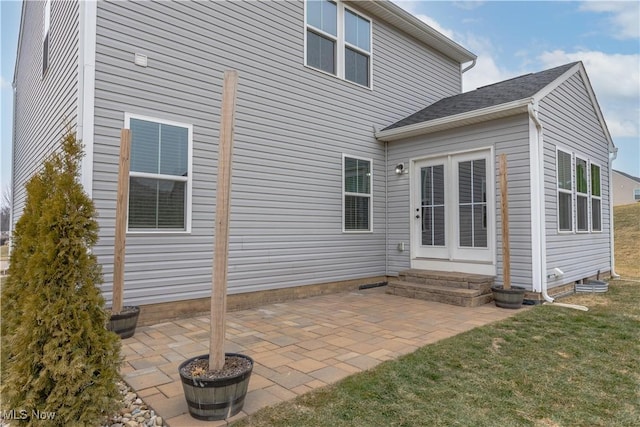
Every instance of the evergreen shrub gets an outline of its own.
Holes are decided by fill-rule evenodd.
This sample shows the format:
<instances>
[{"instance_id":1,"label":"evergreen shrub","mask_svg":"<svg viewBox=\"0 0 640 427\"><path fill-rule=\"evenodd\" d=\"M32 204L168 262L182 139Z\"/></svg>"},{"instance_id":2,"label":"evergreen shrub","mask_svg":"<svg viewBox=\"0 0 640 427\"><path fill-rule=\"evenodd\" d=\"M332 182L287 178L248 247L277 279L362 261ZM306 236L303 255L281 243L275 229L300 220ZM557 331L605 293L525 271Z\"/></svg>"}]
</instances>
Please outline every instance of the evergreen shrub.
<instances>
[{"instance_id":1,"label":"evergreen shrub","mask_svg":"<svg viewBox=\"0 0 640 427\"><path fill-rule=\"evenodd\" d=\"M25 425L97 425L117 409L119 392L116 384L120 360L120 342L117 336L105 328L108 317L99 287L102 280L101 268L91 250L99 238L95 207L79 182L79 167L83 153L81 144L71 131L61 141L61 150L46 160L40 172L31 178L26 186L27 195L25 208L15 228L8 278L2 286L2 409L4 414L27 419L15 421ZM54 419L46 421L37 419L37 414L52 414Z\"/></svg>"}]
</instances>

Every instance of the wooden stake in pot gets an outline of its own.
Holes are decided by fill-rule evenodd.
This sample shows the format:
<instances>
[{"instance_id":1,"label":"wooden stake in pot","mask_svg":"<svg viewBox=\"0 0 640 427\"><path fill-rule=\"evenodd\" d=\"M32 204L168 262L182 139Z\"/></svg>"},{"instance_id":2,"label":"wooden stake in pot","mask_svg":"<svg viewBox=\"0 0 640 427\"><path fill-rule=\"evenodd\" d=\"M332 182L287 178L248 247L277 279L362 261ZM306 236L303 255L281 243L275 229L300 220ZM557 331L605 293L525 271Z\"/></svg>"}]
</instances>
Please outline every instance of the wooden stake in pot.
<instances>
[{"instance_id":1,"label":"wooden stake in pot","mask_svg":"<svg viewBox=\"0 0 640 427\"><path fill-rule=\"evenodd\" d=\"M511 289L510 266L509 226L508 201L507 165L506 154L501 154L499 160L500 165L499 168L500 183L501 203L502 241L503 269L503 289Z\"/></svg>"},{"instance_id":2,"label":"wooden stake in pot","mask_svg":"<svg viewBox=\"0 0 640 427\"><path fill-rule=\"evenodd\" d=\"M209 370L222 369L225 362L224 343L226 327L225 323L227 288L228 254L230 206L233 147L233 140L236 94L238 78L238 71L233 70L224 72L221 115L216 203L215 238L212 285L211 310L211 330L209 354Z\"/></svg>"},{"instance_id":3,"label":"wooden stake in pot","mask_svg":"<svg viewBox=\"0 0 640 427\"><path fill-rule=\"evenodd\" d=\"M124 266L126 239L126 206L128 201L129 185L130 151L131 133L129 129L122 129L119 162L118 188L117 191L116 212L114 254L113 288L112 314L119 314L123 308L124 276Z\"/></svg>"}]
</instances>

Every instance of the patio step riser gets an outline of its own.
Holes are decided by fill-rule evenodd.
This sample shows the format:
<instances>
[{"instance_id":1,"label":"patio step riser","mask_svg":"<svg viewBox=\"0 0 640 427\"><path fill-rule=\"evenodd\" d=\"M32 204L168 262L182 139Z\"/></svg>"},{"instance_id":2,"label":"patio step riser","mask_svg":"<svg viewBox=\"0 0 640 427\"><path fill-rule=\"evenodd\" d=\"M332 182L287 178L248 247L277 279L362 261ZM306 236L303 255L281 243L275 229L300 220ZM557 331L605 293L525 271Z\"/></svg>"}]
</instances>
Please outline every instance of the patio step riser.
<instances>
[{"instance_id":1,"label":"patio step riser","mask_svg":"<svg viewBox=\"0 0 640 427\"><path fill-rule=\"evenodd\" d=\"M481 305L491 302L493 298L491 291L494 281L494 277L481 275L410 269L399 273L399 280L389 282L386 293L407 297L466 307L472 307Z\"/></svg>"},{"instance_id":2,"label":"patio step riser","mask_svg":"<svg viewBox=\"0 0 640 427\"><path fill-rule=\"evenodd\" d=\"M411 298L442 303L452 305L467 307L474 307L488 303L492 301L493 297L491 293L482 293L478 290L456 289L455 288L447 289L440 287L431 287L428 285L417 286L413 283L403 282L389 282L386 292L389 294Z\"/></svg>"},{"instance_id":3,"label":"patio step riser","mask_svg":"<svg viewBox=\"0 0 640 427\"><path fill-rule=\"evenodd\" d=\"M482 293L488 293L493 285L494 281L494 277L469 274L462 274L443 272L415 270L409 270L400 272L399 277L400 281L429 285L465 289L473 289L482 291Z\"/></svg>"}]
</instances>

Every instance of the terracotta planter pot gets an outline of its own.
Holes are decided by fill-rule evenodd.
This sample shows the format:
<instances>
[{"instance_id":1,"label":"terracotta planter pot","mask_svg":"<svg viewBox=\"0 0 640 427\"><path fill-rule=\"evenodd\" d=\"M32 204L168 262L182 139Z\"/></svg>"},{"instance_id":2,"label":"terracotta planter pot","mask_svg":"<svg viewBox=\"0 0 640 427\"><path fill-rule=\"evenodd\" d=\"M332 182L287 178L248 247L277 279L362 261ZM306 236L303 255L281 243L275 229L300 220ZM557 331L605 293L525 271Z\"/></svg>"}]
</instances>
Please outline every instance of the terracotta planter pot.
<instances>
[{"instance_id":1,"label":"terracotta planter pot","mask_svg":"<svg viewBox=\"0 0 640 427\"><path fill-rule=\"evenodd\" d=\"M494 286L490 289L492 290L495 304L498 307L510 309L516 309L521 308L523 302L526 289L522 287L513 286L509 289L506 290L501 287L503 286Z\"/></svg>"},{"instance_id":2,"label":"terracotta planter pot","mask_svg":"<svg viewBox=\"0 0 640 427\"><path fill-rule=\"evenodd\" d=\"M131 337L134 335L140 311L139 306L126 306L121 313L111 315L107 329L116 333L123 339Z\"/></svg>"},{"instance_id":3,"label":"terracotta planter pot","mask_svg":"<svg viewBox=\"0 0 640 427\"><path fill-rule=\"evenodd\" d=\"M244 358L250 362L250 368L234 376L217 379L211 379L198 377L194 378L184 375L183 368L196 359L209 359L209 355L202 355L189 359L181 364L178 369L181 379L190 415L197 419L210 421L227 419L239 413L243 407L254 362L249 356L236 353L224 353L227 357L232 356Z\"/></svg>"}]
</instances>

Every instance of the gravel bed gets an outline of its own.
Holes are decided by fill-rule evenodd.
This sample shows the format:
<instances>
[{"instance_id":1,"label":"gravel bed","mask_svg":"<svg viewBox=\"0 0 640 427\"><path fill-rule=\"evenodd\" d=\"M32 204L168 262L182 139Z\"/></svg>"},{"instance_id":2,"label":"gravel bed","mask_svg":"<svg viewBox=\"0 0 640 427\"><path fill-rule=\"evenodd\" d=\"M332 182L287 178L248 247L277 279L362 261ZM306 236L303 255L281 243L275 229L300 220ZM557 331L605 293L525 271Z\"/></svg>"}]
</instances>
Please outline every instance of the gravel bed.
<instances>
[{"instance_id":1,"label":"gravel bed","mask_svg":"<svg viewBox=\"0 0 640 427\"><path fill-rule=\"evenodd\" d=\"M118 387L122 397L123 408L120 411L109 419L107 424L103 424L101 427L145 427L166 426L163 419L147 406L129 386L123 381L118 381Z\"/></svg>"}]
</instances>

